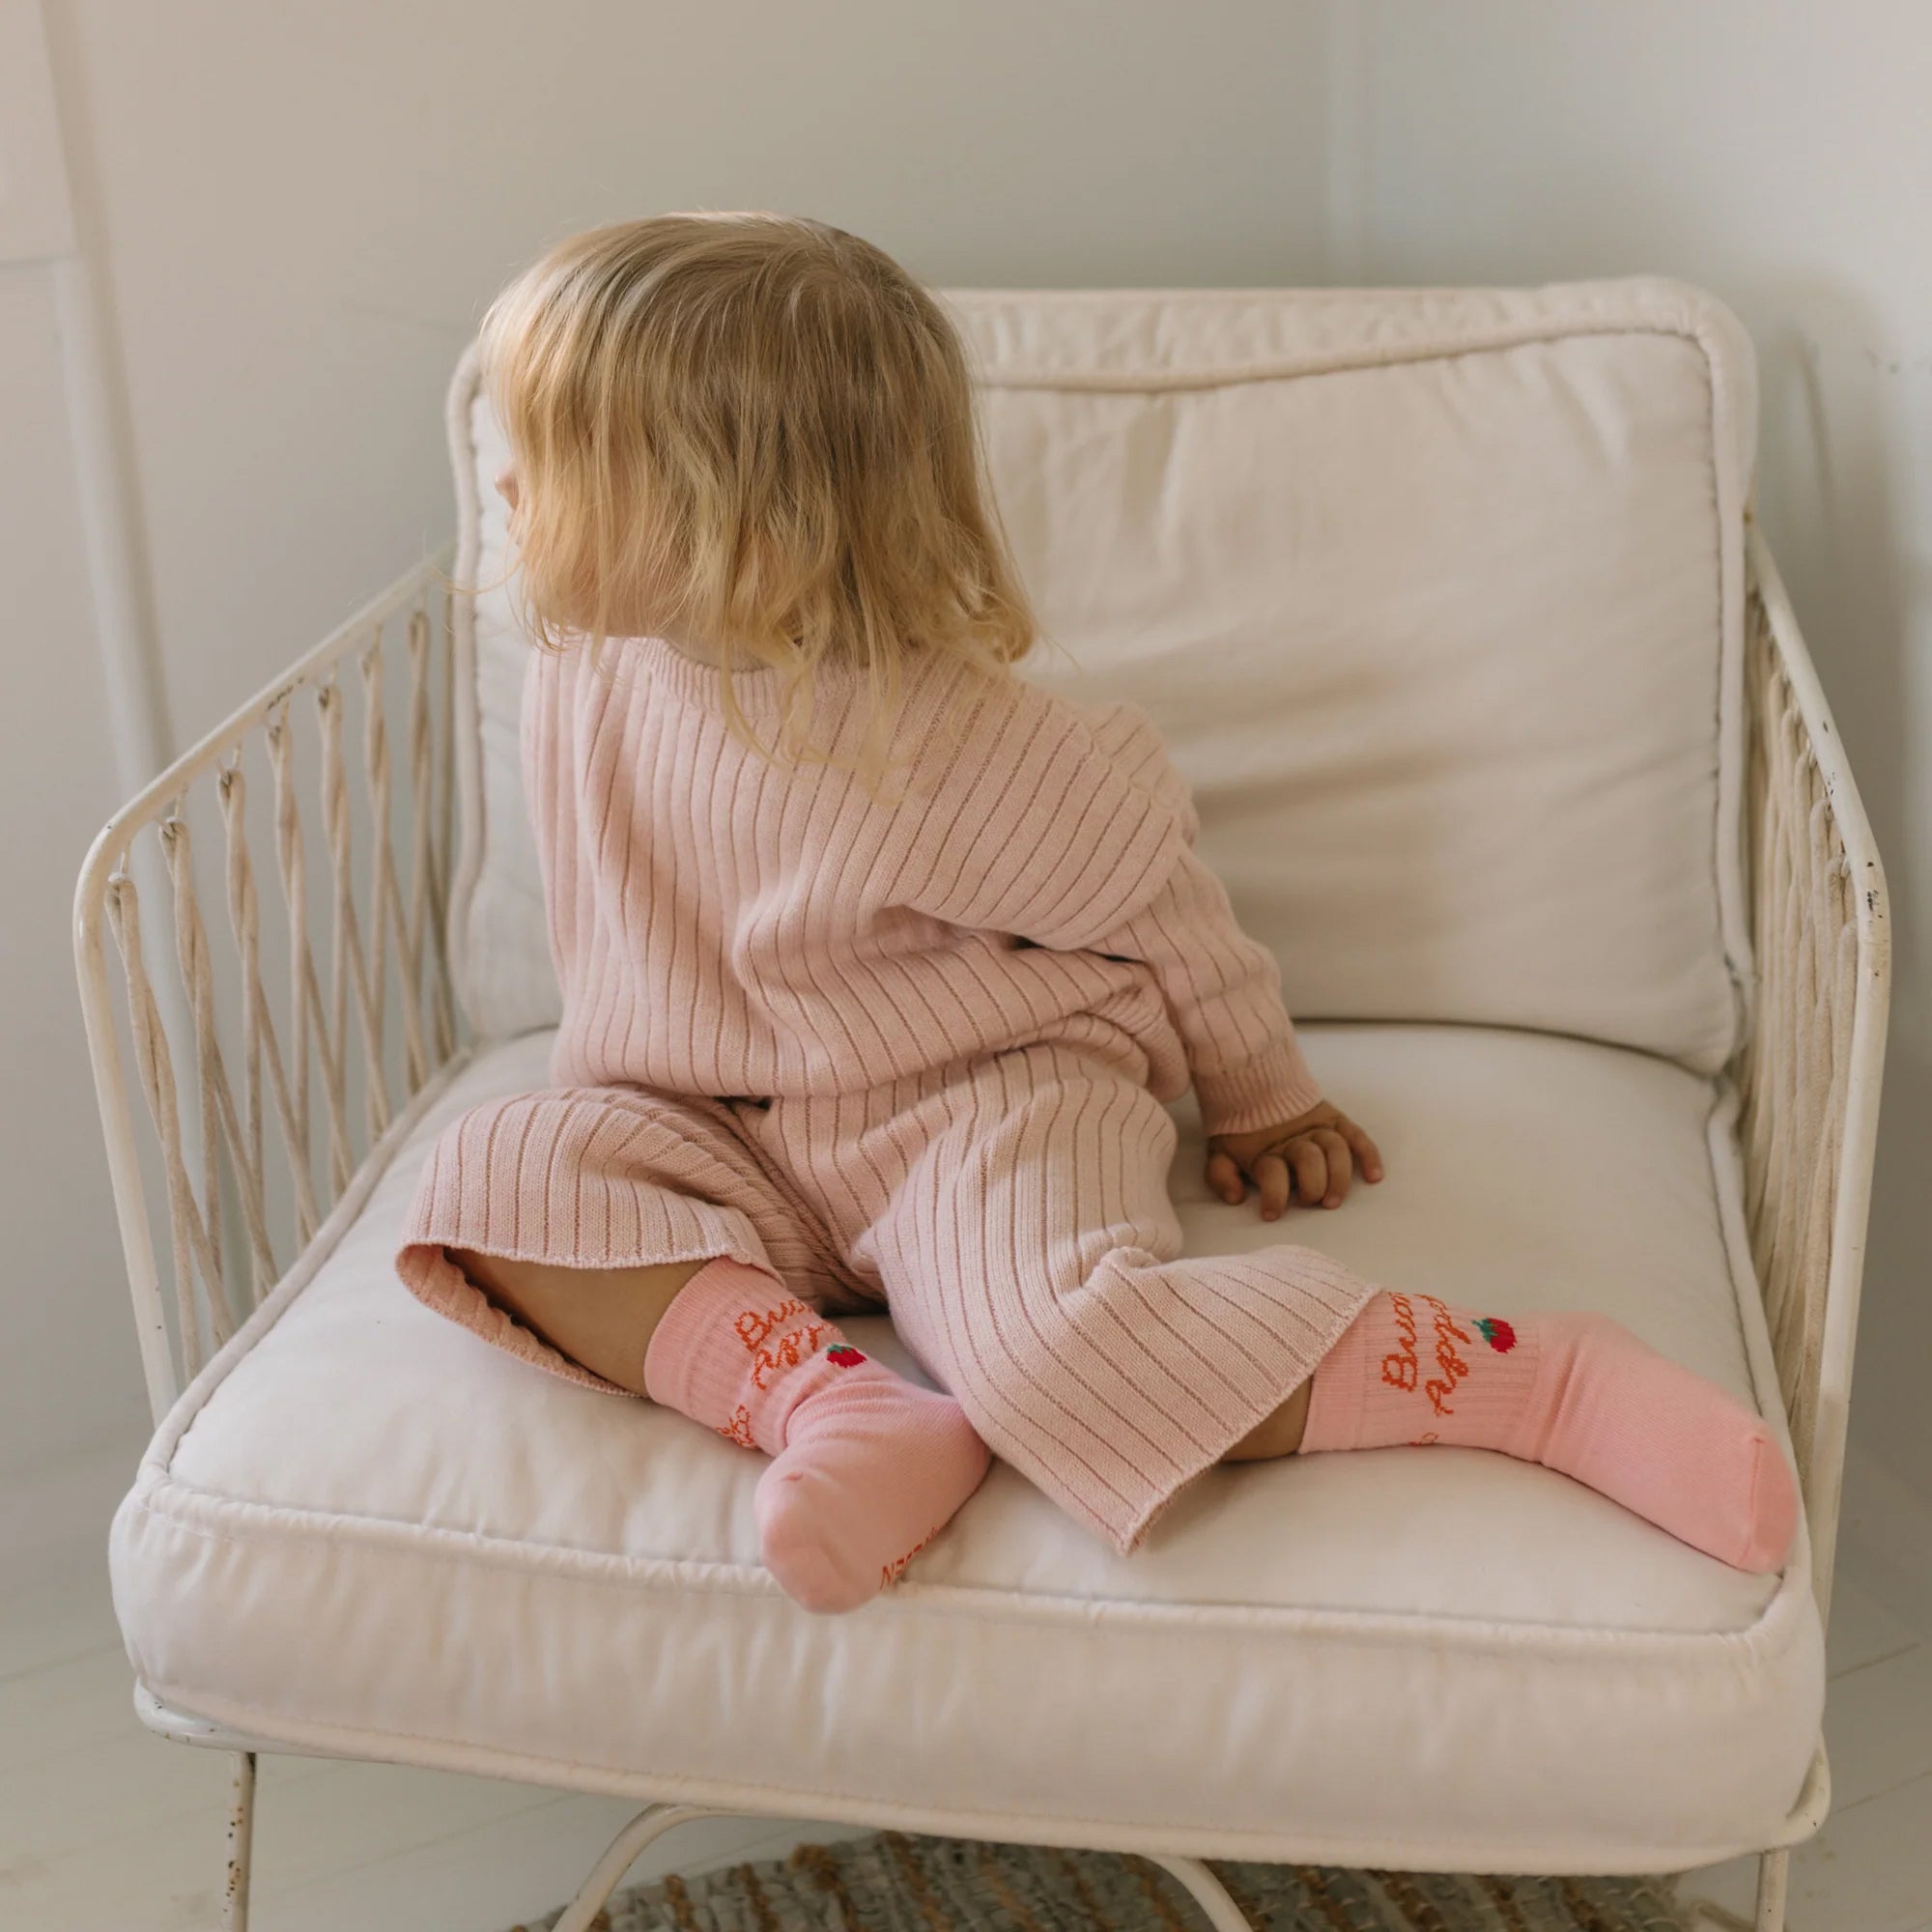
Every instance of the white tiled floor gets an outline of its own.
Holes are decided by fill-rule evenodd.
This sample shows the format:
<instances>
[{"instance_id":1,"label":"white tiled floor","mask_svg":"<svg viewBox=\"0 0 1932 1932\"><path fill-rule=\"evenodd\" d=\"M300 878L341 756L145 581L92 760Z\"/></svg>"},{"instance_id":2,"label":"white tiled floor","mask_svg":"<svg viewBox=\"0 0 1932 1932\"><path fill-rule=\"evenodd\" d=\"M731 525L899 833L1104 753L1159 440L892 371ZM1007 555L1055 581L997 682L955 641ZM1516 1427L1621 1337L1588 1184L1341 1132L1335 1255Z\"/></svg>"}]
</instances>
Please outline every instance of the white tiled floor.
<instances>
[{"instance_id":1,"label":"white tiled floor","mask_svg":"<svg viewBox=\"0 0 1932 1932\"><path fill-rule=\"evenodd\" d=\"M0 1926L96 1932L210 1932L216 1922L229 1757L165 1742L139 1726L130 1705L131 1678L106 1591L103 1526L130 1476L137 1448L62 1471L37 1508L0 1505L0 1546L10 1560L0 1578ZM254 1884L255 1923L276 1932L493 1932L562 1903L635 1806L481 1778L314 1759L264 1758L259 1775ZM1848 1541L1832 1627L1828 1728L1835 1804L1823 1833L1793 1857L1791 1932L1927 1932L1932 1926L1932 1621L1917 1617L1892 1574L1860 1574L1857 1542ZM624 1882L780 1854L796 1839L858 1835L843 1826L715 1820L681 1827ZM1698 1875L1695 1888L1748 1919L1754 1868L1745 1861Z\"/></svg>"}]
</instances>

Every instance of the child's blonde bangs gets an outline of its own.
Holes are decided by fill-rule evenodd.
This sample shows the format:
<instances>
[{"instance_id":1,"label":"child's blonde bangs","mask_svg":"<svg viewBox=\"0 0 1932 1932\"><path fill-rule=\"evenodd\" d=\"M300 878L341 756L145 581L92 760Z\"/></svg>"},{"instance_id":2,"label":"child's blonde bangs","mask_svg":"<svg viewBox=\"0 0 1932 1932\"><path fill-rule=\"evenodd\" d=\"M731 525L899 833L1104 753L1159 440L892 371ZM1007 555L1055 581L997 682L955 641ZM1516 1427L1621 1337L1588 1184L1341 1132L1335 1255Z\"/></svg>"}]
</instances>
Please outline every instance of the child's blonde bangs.
<instances>
[{"instance_id":1,"label":"child's blonde bangs","mask_svg":"<svg viewBox=\"0 0 1932 1932\"><path fill-rule=\"evenodd\" d=\"M662 634L702 639L726 667L764 664L787 672L779 740L763 749L853 762L807 742L817 669L838 663L865 672L875 726L883 726L909 654L942 653L993 672L1023 658L1038 632L988 488L970 372L958 335L933 297L871 243L806 217L708 213L668 215L593 230L559 244L501 292L483 321L481 355L489 395L509 440L521 488L515 538L526 627L544 644ZM756 745L725 681L721 687L732 728Z\"/></svg>"}]
</instances>

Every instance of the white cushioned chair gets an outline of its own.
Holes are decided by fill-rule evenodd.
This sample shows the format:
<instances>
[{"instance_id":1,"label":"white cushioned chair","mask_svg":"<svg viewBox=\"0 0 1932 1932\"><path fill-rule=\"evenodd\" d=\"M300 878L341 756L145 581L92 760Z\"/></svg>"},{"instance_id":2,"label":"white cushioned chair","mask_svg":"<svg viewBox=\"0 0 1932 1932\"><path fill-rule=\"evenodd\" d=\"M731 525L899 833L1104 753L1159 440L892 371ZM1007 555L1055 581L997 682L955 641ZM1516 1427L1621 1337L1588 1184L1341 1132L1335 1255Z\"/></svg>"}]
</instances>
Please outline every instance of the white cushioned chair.
<instances>
[{"instance_id":1,"label":"white cushioned chair","mask_svg":"<svg viewBox=\"0 0 1932 1932\"><path fill-rule=\"evenodd\" d=\"M76 909L81 982L156 1431L111 1525L111 1579L143 1722L237 1757L229 1923L243 1922L255 1752L406 1761L645 1801L563 1921L580 1932L644 1842L681 1819L722 1810L1143 1853L1176 1873L1220 1928L1244 1925L1206 1858L1552 1873L1665 1872L1761 1852L1760 1924L1782 1923L1785 1853L1824 1817L1823 1651L1888 989L1883 880L1854 786L1749 504L1756 412L1751 345L1720 302L1682 283L1640 278L1523 290L944 292L977 359L988 460L1002 514L1051 639L1029 674L1079 696L1124 694L1153 713L1201 807L1202 843L1250 930L1274 950L1315 1069L1385 1149L1387 1180L1273 1228L1207 1195L1192 1101L1172 1180L1193 1253L1308 1241L1378 1278L1503 1310L1596 1306L1769 1415L1802 1471L1806 1520L1781 1575L1736 1572L1557 1473L1480 1451L1407 1448L1211 1468L1123 1560L1003 1464L886 1594L841 1619L802 1612L759 1567L751 1500L760 1463L674 1413L544 1376L430 1312L391 1273L396 1232L428 1142L478 1096L542 1084L558 1004L518 776L516 710L527 652L506 612L498 435L466 355L449 394L458 519L454 593L432 558L296 665L112 820L85 864ZM846 1319L859 1345L919 1376L882 1316Z\"/></svg>"}]
</instances>

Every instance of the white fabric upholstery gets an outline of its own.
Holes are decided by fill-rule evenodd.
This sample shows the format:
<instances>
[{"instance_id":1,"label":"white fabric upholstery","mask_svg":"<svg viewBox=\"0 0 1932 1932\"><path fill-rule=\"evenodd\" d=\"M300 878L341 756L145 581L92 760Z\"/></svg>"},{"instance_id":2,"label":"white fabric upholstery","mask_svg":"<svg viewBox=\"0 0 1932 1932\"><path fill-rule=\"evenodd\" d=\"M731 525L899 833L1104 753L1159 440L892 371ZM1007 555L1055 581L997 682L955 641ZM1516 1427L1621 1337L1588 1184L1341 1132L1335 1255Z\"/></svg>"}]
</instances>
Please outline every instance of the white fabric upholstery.
<instances>
[{"instance_id":1,"label":"white fabric upholstery","mask_svg":"<svg viewBox=\"0 0 1932 1932\"><path fill-rule=\"evenodd\" d=\"M1753 461L1755 377L1749 342L1729 311L1700 290L1645 278L1515 291L946 292L975 356L997 498L1049 637L1027 674L1081 697L1126 696L1152 713L1201 806L1203 852L1228 884L1244 924L1275 952L1297 1018L1452 1020L1543 1028L1651 1050L1712 1072L1735 1044L1748 967L1740 867L1742 511ZM480 754L465 774L466 865L457 895L458 983L473 1022L495 1036L555 1022L558 1007L517 767L516 717L525 659L501 590L485 590L477 613L474 699ZM466 365L451 392L452 446L466 487L465 555L490 586L504 573L505 516L491 484L506 450Z\"/></svg>"},{"instance_id":2,"label":"white fabric upholstery","mask_svg":"<svg viewBox=\"0 0 1932 1932\"><path fill-rule=\"evenodd\" d=\"M844 1619L802 1613L758 1567L751 1496L764 1462L668 1409L570 1385L499 1353L410 1296L389 1260L426 1142L460 1108L488 1094L545 1084L547 1034L490 1048L409 1125L401 1150L165 1416L110 1529L113 1601L139 1680L167 1705L285 1743L614 1792L722 1803L752 1810L1069 1844L1143 1844L1209 1856L1555 1871L1666 1870L1755 1848L1777 1836L1818 1738L1824 1665L1804 1531L1781 1577L1731 1571L1563 1476L1482 1451L1401 1448L1210 1469L1126 1560L1066 1520L1004 1464L889 1594ZM1315 1027L1306 1036L1316 1070L1381 1138L1390 1174L1337 1212L1301 1211L1274 1227L1206 1197L1191 1122L1172 1178L1193 1253L1303 1238L1383 1279L1499 1310L1601 1306L1683 1363L1753 1400L1775 1389L1764 1322L1744 1258L1728 1111L1712 1084L1654 1056L1531 1033L1459 1027ZM848 1321L854 1339L918 1376L882 1316Z\"/></svg>"}]
</instances>

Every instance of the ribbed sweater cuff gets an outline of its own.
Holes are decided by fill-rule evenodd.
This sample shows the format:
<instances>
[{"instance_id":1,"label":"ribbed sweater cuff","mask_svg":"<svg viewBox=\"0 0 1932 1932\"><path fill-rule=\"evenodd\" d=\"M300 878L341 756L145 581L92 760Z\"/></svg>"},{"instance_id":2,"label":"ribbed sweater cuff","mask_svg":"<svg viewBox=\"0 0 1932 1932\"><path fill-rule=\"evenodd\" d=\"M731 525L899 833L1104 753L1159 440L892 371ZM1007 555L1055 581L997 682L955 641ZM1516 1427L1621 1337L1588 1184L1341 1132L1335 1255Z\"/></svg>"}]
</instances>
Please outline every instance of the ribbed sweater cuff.
<instances>
[{"instance_id":1,"label":"ribbed sweater cuff","mask_svg":"<svg viewBox=\"0 0 1932 1932\"><path fill-rule=\"evenodd\" d=\"M1292 1034L1273 1048L1239 1066L1212 1073L1197 1071L1193 1074L1205 1128L1208 1134L1243 1132L1286 1122L1309 1111L1323 1098L1321 1087L1304 1060L1297 1042Z\"/></svg>"}]
</instances>

